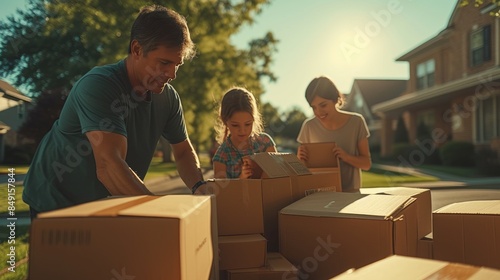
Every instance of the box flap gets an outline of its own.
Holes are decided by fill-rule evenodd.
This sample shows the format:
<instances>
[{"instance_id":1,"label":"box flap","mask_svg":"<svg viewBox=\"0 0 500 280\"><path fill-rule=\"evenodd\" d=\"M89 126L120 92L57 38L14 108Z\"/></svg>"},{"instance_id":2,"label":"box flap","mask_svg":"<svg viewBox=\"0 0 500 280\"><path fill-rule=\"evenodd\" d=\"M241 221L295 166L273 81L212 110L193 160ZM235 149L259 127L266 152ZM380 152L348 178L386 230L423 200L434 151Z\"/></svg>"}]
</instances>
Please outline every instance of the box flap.
<instances>
[{"instance_id":1,"label":"box flap","mask_svg":"<svg viewBox=\"0 0 500 280\"><path fill-rule=\"evenodd\" d=\"M312 174L302 162L298 159L296 155L289 153L272 153L266 152L264 153L257 153L249 156L263 171L262 177L274 178L285 177L293 175L301 175Z\"/></svg>"},{"instance_id":2,"label":"box flap","mask_svg":"<svg viewBox=\"0 0 500 280\"><path fill-rule=\"evenodd\" d=\"M367 195L356 193L322 192L314 193L291 204L280 211L283 214L328 217L343 217L350 218L355 217L367 219L381 219L379 220L391 219L401 210L414 201L416 200L408 196Z\"/></svg>"},{"instance_id":3,"label":"box flap","mask_svg":"<svg viewBox=\"0 0 500 280\"><path fill-rule=\"evenodd\" d=\"M124 209L118 212L119 217L120 216L164 217L175 218L183 218L189 215L198 209L199 209L199 206L210 201L210 195L166 195L153 200Z\"/></svg>"},{"instance_id":4,"label":"box flap","mask_svg":"<svg viewBox=\"0 0 500 280\"><path fill-rule=\"evenodd\" d=\"M457 214L481 214L500 215L500 200L485 200L483 201L471 201L455 203L445 206L439 209L434 211L434 213Z\"/></svg>"},{"instance_id":5,"label":"box flap","mask_svg":"<svg viewBox=\"0 0 500 280\"><path fill-rule=\"evenodd\" d=\"M80 217L93 216L97 213L106 211L110 209L115 208L129 207L133 205L142 203L146 200L158 197L154 196L149 196L144 195L144 196L113 197L111 197L91 202L62 209L46 212L41 213L36 217L41 218L50 218L73 217Z\"/></svg>"},{"instance_id":6,"label":"box flap","mask_svg":"<svg viewBox=\"0 0 500 280\"><path fill-rule=\"evenodd\" d=\"M39 218L53 218L74 217L107 216L141 216L164 217L172 217L179 218L184 216L195 210L196 206L200 205L206 200L210 199L209 196L177 195L155 196L143 195L145 196L119 197L112 197L67 208L43 213L40 213ZM185 209L185 211L179 211L179 209Z\"/></svg>"},{"instance_id":7,"label":"box flap","mask_svg":"<svg viewBox=\"0 0 500 280\"><path fill-rule=\"evenodd\" d=\"M302 143L301 145L306 147L308 154L308 160L305 165L309 168L334 167L339 167L339 162L338 158L334 157L332 152L336 145L334 142L324 142L320 143Z\"/></svg>"},{"instance_id":8,"label":"box flap","mask_svg":"<svg viewBox=\"0 0 500 280\"><path fill-rule=\"evenodd\" d=\"M361 187L360 192L364 194L380 194L401 195L406 195L411 196L415 195L429 191L429 189L419 188L397 187L382 187L380 188L362 188Z\"/></svg>"}]
</instances>

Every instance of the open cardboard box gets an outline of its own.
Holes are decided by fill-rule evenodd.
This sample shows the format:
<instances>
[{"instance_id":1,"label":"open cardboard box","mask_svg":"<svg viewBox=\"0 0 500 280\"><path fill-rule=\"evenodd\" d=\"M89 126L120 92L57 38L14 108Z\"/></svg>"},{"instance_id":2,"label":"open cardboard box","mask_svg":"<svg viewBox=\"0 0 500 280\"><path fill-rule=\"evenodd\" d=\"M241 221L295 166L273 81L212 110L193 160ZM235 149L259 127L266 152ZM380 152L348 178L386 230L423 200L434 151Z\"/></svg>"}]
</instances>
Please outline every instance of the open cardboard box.
<instances>
[{"instance_id":1,"label":"open cardboard box","mask_svg":"<svg viewBox=\"0 0 500 280\"><path fill-rule=\"evenodd\" d=\"M500 200L485 200L483 201L471 201L455 203L445 206L433 212L433 224L434 258L439 260L463 263L478 266L483 266L500 269Z\"/></svg>"},{"instance_id":2,"label":"open cardboard box","mask_svg":"<svg viewBox=\"0 0 500 280\"><path fill-rule=\"evenodd\" d=\"M337 187L337 191L340 192L342 191L341 183L340 164L339 159L333 156L332 150L336 147L336 143L332 142L324 142L320 143L302 143L301 146L303 146L307 149L309 158L307 162L304 162L305 166L312 172L318 173L319 172L331 172L335 174L334 179L334 183Z\"/></svg>"},{"instance_id":3,"label":"open cardboard box","mask_svg":"<svg viewBox=\"0 0 500 280\"><path fill-rule=\"evenodd\" d=\"M133 279L218 279L218 260L217 247L216 227L212 226L213 196L176 195L166 196L138 196L107 199L91 202L63 209L40 214L31 224L29 262L29 279Z\"/></svg>"},{"instance_id":4,"label":"open cardboard box","mask_svg":"<svg viewBox=\"0 0 500 280\"><path fill-rule=\"evenodd\" d=\"M301 276L311 279L328 279L351 268L359 268L373 262L394 254L413 256L417 255L417 215L415 199L409 196L368 195L354 193L330 192L319 192L306 197L282 209L279 216L279 229L280 253L301 271Z\"/></svg>"}]
</instances>

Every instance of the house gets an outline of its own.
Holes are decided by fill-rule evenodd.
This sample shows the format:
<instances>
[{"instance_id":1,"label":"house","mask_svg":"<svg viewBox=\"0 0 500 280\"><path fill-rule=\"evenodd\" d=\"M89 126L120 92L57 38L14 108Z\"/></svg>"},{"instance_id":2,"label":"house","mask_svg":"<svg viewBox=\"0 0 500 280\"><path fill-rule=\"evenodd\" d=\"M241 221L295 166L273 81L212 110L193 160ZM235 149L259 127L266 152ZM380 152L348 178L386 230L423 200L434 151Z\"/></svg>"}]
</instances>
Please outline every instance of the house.
<instances>
[{"instance_id":1,"label":"house","mask_svg":"<svg viewBox=\"0 0 500 280\"><path fill-rule=\"evenodd\" d=\"M11 85L5 81L0 79L0 162L3 162L5 155L4 153L5 149L5 144L14 147L21 144L21 139L18 138L17 132L21 125L24 121L29 110L28 106L31 106L32 99L24 95Z\"/></svg>"},{"instance_id":2,"label":"house","mask_svg":"<svg viewBox=\"0 0 500 280\"><path fill-rule=\"evenodd\" d=\"M373 113L372 107L376 104L399 97L406 89L407 85L407 80L401 80L397 79L393 80L387 79L355 79L350 92L347 96L345 106L342 107L343 110L359 113L364 117L371 135L369 138L370 148L373 150L381 145L380 139L381 129L381 119L379 115Z\"/></svg>"},{"instance_id":3,"label":"house","mask_svg":"<svg viewBox=\"0 0 500 280\"><path fill-rule=\"evenodd\" d=\"M485 147L500 151L500 18L489 15L490 11L498 11L498 5L486 0L480 7L475 7L473 3L461 8L458 0L446 28L437 35L398 58L397 61L409 62L410 74L408 85L402 96L373 105L372 111L380 116L382 124L381 135L381 155L391 155L394 130L398 116L403 115L408 130L410 142L422 148L420 155L451 140L466 141L474 144L476 148ZM430 139L417 140L417 125L425 125L431 134Z\"/></svg>"}]
</instances>

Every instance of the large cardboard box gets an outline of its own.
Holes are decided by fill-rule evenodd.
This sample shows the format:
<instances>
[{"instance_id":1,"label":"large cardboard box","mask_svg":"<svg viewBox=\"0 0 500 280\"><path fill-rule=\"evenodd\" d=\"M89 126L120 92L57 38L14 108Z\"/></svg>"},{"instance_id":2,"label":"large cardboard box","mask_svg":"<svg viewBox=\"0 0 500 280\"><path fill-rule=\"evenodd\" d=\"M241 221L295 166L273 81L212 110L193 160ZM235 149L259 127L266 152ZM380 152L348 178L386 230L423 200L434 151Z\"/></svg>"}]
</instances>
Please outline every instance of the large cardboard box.
<instances>
[{"instance_id":1,"label":"large cardboard box","mask_svg":"<svg viewBox=\"0 0 500 280\"><path fill-rule=\"evenodd\" d=\"M473 266L457 263L451 263L440 261L401 256L394 255L356 270L347 272L331 279L332 280L364 280L368 279L375 280L416 280L447 279L466 280L464 279L485 280L500 279L500 271L486 268Z\"/></svg>"},{"instance_id":2,"label":"large cardboard box","mask_svg":"<svg viewBox=\"0 0 500 280\"><path fill-rule=\"evenodd\" d=\"M480 266L485 266L500 269L500 200L488 200L486 201L472 201L456 203L443 207L433 212L433 222L434 258L439 260L462 263Z\"/></svg>"},{"instance_id":3,"label":"large cardboard box","mask_svg":"<svg viewBox=\"0 0 500 280\"><path fill-rule=\"evenodd\" d=\"M310 279L328 279L353 267L358 268L393 254L415 256L418 243L415 198L406 196L368 195L354 193L320 192L308 196L282 209L279 217L280 253L301 271L301 275Z\"/></svg>"},{"instance_id":4,"label":"large cardboard box","mask_svg":"<svg viewBox=\"0 0 500 280\"><path fill-rule=\"evenodd\" d=\"M423 238L432 232L432 206L431 193L429 189L418 188L396 187L390 187L388 188L361 188L360 192L364 194L377 194L400 195L410 196L417 199L416 204L417 204L418 222L418 238Z\"/></svg>"},{"instance_id":5,"label":"large cardboard box","mask_svg":"<svg viewBox=\"0 0 500 280\"><path fill-rule=\"evenodd\" d=\"M218 231L219 235L259 234L264 233L263 214L263 205L261 180L253 179L244 180L234 179L213 179L207 181L206 191L216 196Z\"/></svg>"},{"instance_id":6,"label":"large cardboard box","mask_svg":"<svg viewBox=\"0 0 500 280\"><path fill-rule=\"evenodd\" d=\"M29 262L29 278L33 280L40 279L192 279L210 279L213 261L218 261L212 246L211 217L211 196L170 195L168 196L137 196L102 200L41 214L31 223Z\"/></svg>"},{"instance_id":7,"label":"large cardboard box","mask_svg":"<svg viewBox=\"0 0 500 280\"><path fill-rule=\"evenodd\" d=\"M276 252L268 252L266 259L266 265L262 267L245 269L228 270L226 279L231 280L298 280L298 273L297 268L292 265L289 261L280 254Z\"/></svg>"},{"instance_id":8,"label":"large cardboard box","mask_svg":"<svg viewBox=\"0 0 500 280\"><path fill-rule=\"evenodd\" d=\"M417 253L416 257L430 259L434 259L433 251L433 240L432 233L424 237L419 239L417 246Z\"/></svg>"},{"instance_id":9,"label":"large cardboard box","mask_svg":"<svg viewBox=\"0 0 500 280\"><path fill-rule=\"evenodd\" d=\"M219 266L220 270L251 268L261 267L265 264L267 248L266 244L266 240L261 234L255 234L251 235L220 236L219 237L220 261Z\"/></svg>"}]
</instances>

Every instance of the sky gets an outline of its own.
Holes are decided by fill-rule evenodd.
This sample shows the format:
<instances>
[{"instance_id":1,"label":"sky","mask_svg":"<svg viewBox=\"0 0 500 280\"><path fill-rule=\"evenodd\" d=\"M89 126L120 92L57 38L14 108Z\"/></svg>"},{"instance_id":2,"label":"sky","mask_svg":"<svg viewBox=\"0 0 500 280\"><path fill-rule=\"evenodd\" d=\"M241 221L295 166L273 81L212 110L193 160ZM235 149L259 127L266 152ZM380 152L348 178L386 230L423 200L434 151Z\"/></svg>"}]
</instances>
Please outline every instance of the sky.
<instances>
[{"instance_id":1,"label":"sky","mask_svg":"<svg viewBox=\"0 0 500 280\"><path fill-rule=\"evenodd\" d=\"M407 62L399 62L395 60L430 39L446 28L457 1L453 0L294 0L271 0L271 4L265 5L261 13L255 16L255 23L244 28L230 40L238 47L245 48L250 40L263 37L270 30L279 41L271 69L278 78L276 82L263 81L265 91L260 100L264 102L269 102L283 112L295 107L302 109L309 117L312 112L304 97L305 90L309 82L315 77L322 75L330 77L342 93L350 93L354 79L409 79L409 66ZM4 19L15 12L16 8L24 9L26 0L0 0L0 19Z\"/></svg>"}]
</instances>

